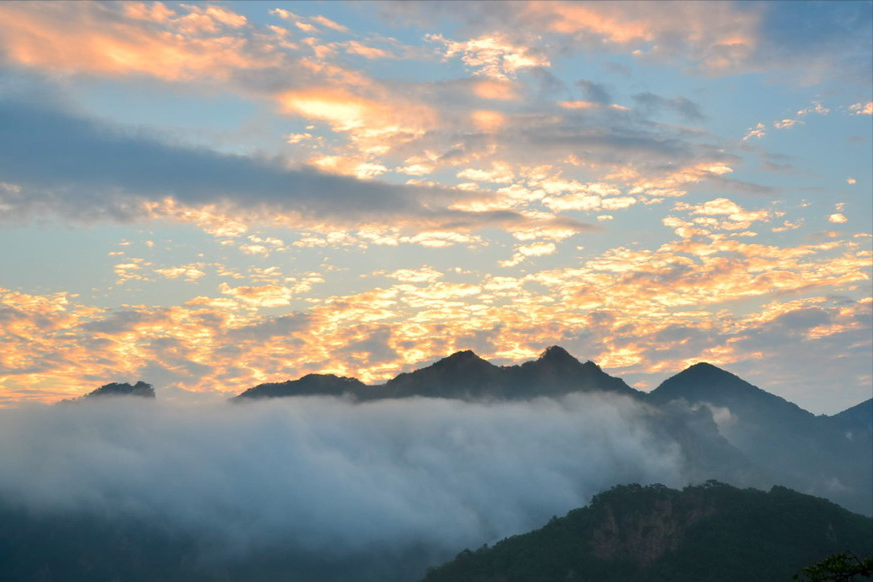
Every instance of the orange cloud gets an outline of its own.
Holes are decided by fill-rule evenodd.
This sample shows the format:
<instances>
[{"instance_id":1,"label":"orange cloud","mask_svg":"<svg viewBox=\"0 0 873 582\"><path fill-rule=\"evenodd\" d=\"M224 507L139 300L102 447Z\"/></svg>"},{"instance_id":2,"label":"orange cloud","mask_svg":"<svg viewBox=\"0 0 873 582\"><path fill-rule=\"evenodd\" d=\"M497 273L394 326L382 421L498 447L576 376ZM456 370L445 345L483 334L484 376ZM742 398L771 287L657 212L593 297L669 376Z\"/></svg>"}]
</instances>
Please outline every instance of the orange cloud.
<instances>
[{"instance_id":1,"label":"orange cloud","mask_svg":"<svg viewBox=\"0 0 873 582\"><path fill-rule=\"evenodd\" d=\"M188 80L193 78L226 79L231 70L261 68L277 64L275 55L250 51L244 38L225 34L225 28L235 29L245 25L245 18L226 9L213 6L202 8L188 6L177 12L160 3L146 5L138 3L121 5L127 20L117 18L115 7L99 3L3 3L0 9L0 28L0 44L7 59L16 64L62 73L88 73L109 76L145 75L171 81Z\"/></svg>"},{"instance_id":2,"label":"orange cloud","mask_svg":"<svg viewBox=\"0 0 873 582\"><path fill-rule=\"evenodd\" d=\"M392 96L382 88L368 81L357 85L354 89L337 86L328 86L298 91L285 92L277 97L284 112L328 123L335 132L347 132L357 151L352 155L322 155L315 158L322 168L367 178L387 171L387 166L377 161L377 156L383 154L422 134L436 124L437 112L428 106Z\"/></svg>"},{"instance_id":3,"label":"orange cloud","mask_svg":"<svg viewBox=\"0 0 873 582\"><path fill-rule=\"evenodd\" d=\"M516 84L506 80L484 79L475 81L473 85L473 92L478 98L508 101L519 99Z\"/></svg>"},{"instance_id":4,"label":"orange cloud","mask_svg":"<svg viewBox=\"0 0 873 582\"><path fill-rule=\"evenodd\" d=\"M556 245L552 242L536 242L530 244L517 246L513 255L510 259L499 262L500 266L505 267L512 267L517 265L531 257L536 257L554 254L557 249Z\"/></svg>"},{"instance_id":5,"label":"orange cloud","mask_svg":"<svg viewBox=\"0 0 873 582\"><path fill-rule=\"evenodd\" d=\"M849 109L856 115L873 115L873 100L865 103L858 103L851 105Z\"/></svg>"},{"instance_id":6,"label":"orange cloud","mask_svg":"<svg viewBox=\"0 0 873 582\"><path fill-rule=\"evenodd\" d=\"M522 69L537 66L548 67L551 63L547 57L526 46L512 42L504 36L499 34L486 35L466 41L454 41L446 38L439 34L428 34L427 39L444 45L443 55L447 58L460 57L463 63L474 70L474 74L500 81L506 81L516 76L517 72Z\"/></svg>"},{"instance_id":7,"label":"orange cloud","mask_svg":"<svg viewBox=\"0 0 873 582\"><path fill-rule=\"evenodd\" d=\"M605 43L619 46L638 55L671 55L681 47L690 50L691 55L705 70L716 72L728 70L748 62L758 44L758 31L761 15L760 10L738 10L728 3L695 3L671 2L668 9L664 4L643 2L591 3L534 1L527 4L521 14L521 21L541 24L553 31L578 38L588 36Z\"/></svg>"},{"instance_id":8,"label":"orange cloud","mask_svg":"<svg viewBox=\"0 0 873 582\"><path fill-rule=\"evenodd\" d=\"M315 271L288 278L272 267L253 274L266 283L218 287L224 297L198 297L179 307L128 306L113 313L80 305L69 294L38 296L0 290L0 389L6 401L74 396L109 380L145 378L190 389L238 392L259 382L283 380L312 372L350 373L375 383L458 349L473 348L484 356L508 363L534 356L545 345L565 342L572 352L623 373L662 374L703 358L722 365L762 357L784 357L772 343L777 332L796 349L796 332L823 351L870 329L861 315L869 311L870 301L852 304L826 297L849 285L868 284L871 252L854 239L793 247L747 244L716 233L697 239L677 240L652 249L616 248L580 261L572 267L498 276L419 266L382 273L390 283L358 293L326 297L311 291L328 277ZM737 210L726 202L690 207L692 217L723 216ZM310 303L306 312L263 316L257 309L287 307L293 297ZM522 258L549 254L553 245L534 239L514 250ZM369 237L400 237L396 232L368 232ZM269 245L268 238L254 237L251 242ZM811 290L821 290L820 297L807 297ZM786 302L784 295L805 294ZM762 333L770 334L756 344L755 337ZM814 319L803 316L812 308Z\"/></svg>"},{"instance_id":9,"label":"orange cloud","mask_svg":"<svg viewBox=\"0 0 873 582\"><path fill-rule=\"evenodd\" d=\"M292 297L292 289L282 286L277 285L247 286L231 287L225 283L222 283L219 288L222 293L229 295L240 301L244 304L252 307L265 308L285 306L290 304Z\"/></svg>"},{"instance_id":10,"label":"orange cloud","mask_svg":"<svg viewBox=\"0 0 873 582\"><path fill-rule=\"evenodd\" d=\"M506 123L506 118L501 112L490 110L476 110L471 113L471 120L476 127L483 131L492 132L500 130Z\"/></svg>"},{"instance_id":11,"label":"orange cloud","mask_svg":"<svg viewBox=\"0 0 873 582\"><path fill-rule=\"evenodd\" d=\"M187 265L183 266L155 269L156 273L160 274L169 279L184 278L185 281L192 282L206 275L206 273L199 268L203 265Z\"/></svg>"}]
</instances>

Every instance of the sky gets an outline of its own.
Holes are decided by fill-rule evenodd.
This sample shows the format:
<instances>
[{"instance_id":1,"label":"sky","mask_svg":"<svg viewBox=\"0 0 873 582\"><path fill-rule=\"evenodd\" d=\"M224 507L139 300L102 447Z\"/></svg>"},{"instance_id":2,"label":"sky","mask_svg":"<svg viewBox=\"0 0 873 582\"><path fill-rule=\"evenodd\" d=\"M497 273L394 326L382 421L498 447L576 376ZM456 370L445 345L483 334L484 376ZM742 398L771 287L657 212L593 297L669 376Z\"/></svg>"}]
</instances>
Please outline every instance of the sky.
<instances>
[{"instance_id":1,"label":"sky","mask_svg":"<svg viewBox=\"0 0 873 582\"><path fill-rule=\"evenodd\" d=\"M695 362L709 361L816 414L833 414L873 396L873 147L873 2L425 2L0 2L0 406L59 401L114 381L148 381L164 399L188 402L225 398L257 384L328 372L378 383L466 348L499 365L521 363L554 344L645 391Z\"/></svg>"}]
</instances>

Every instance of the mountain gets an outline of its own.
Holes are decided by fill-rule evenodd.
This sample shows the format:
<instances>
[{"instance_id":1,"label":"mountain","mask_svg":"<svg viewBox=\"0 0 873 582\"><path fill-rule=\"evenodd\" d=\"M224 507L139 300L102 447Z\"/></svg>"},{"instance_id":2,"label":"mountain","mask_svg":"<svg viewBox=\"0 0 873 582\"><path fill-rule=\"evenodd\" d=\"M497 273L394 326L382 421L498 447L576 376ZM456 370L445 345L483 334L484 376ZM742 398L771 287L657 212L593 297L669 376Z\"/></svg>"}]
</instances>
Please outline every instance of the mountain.
<instances>
[{"instance_id":1,"label":"mountain","mask_svg":"<svg viewBox=\"0 0 873 582\"><path fill-rule=\"evenodd\" d=\"M497 395L503 392L502 388L503 378L502 369L489 363L470 350L457 352L429 366L407 373L403 373L388 381L384 386L374 388L380 397L400 398L414 396L449 398L476 399Z\"/></svg>"},{"instance_id":2,"label":"mountain","mask_svg":"<svg viewBox=\"0 0 873 582\"><path fill-rule=\"evenodd\" d=\"M367 389L366 385L354 378L342 377L331 374L309 374L297 380L275 383L264 383L247 390L232 400L236 402L247 399L272 398L294 396L309 396L313 395L340 396L357 394Z\"/></svg>"},{"instance_id":3,"label":"mountain","mask_svg":"<svg viewBox=\"0 0 873 582\"><path fill-rule=\"evenodd\" d=\"M503 368L511 393L516 397L555 396L577 391L603 391L634 397L641 396L640 392L628 386L623 380L608 375L592 361L587 361L583 364L558 345L546 349L537 360L526 362L518 366L511 366Z\"/></svg>"},{"instance_id":4,"label":"mountain","mask_svg":"<svg viewBox=\"0 0 873 582\"><path fill-rule=\"evenodd\" d=\"M667 379L649 394L649 400L658 405L672 400L683 399L692 404L707 404L717 407L727 407L733 412L740 413L749 420L764 420L771 421L775 420L788 425L801 426L815 416L796 405L754 386L735 375L708 363L698 363Z\"/></svg>"},{"instance_id":5,"label":"mountain","mask_svg":"<svg viewBox=\"0 0 873 582\"><path fill-rule=\"evenodd\" d=\"M102 386L80 397L62 401L62 403L80 402L86 400L101 399L109 397L139 397L149 399L155 399L155 392L153 386L143 381L137 381L136 384L122 383L110 383Z\"/></svg>"},{"instance_id":6,"label":"mountain","mask_svg":"<svg viewBox=\"0 0 873 582\"><path fill-rule=\"evenodd\" d=\"M311 374L298 380L260 385L241 393L235 400L306 395L353 395L362 400L389 398L426 397L477 400L529 399L544 396L557 396L573 392L605 391L640 398L641 393L628 386L623 380L608 375L592 362L582 363L561 347L553 346L546 349L538 359L515 366L498 367L488 362L469 350L459 351L428 366L406 373L402 373L382 385L367 386L353 378Z\"/></svg>"},{"instance_id":7,"label":"mountain","mask_svg":"<svg viewBox=\"0 0 873 582\"><path fill-rule=\"evenodd\" d=\"M595 497L587 507L572 511L562 518L553 518L545 527L472 552L467 549L451 562L430 570L421 582L539 582L596 580L600 582L718 582L791 580L791 575L831 554L848 550L865 556L873 546L873 521L825 500L776 486L768 492L737 488L714 482L677 491L663 486L619 486Z\"/></svg>"},{"instance_id":8,"label":"mountain","mask_svg":"<svg viewBox=\"0 0 873 582\"><path fill-rule=\"evenodd\" d=\"M865 404L856 411L851 409L834 417L818 417L779 397L763 390L722 369L707 363L700 363L692 366L665 381L647 396L650 403L661 407L671 402L687 403L692 409L708 409L725 439L753 463L767 471L770 483L781 483L812 494L825 496L851 509L868 515L873 513L873 463L869 433L864 432ZM852 424L857 417L861 425Z\"/></svg>"},{"instance_id":9,"label":"mountain","mask_svg":"<svg viewBox=\"0 0 873 582\"><path fill-rule=\"evenodd\" d=\"M861 439L862 440L866 438L868 441L873 433L873 398L861 403L831 417L830 418L831 423L840 430L843 430L849 440Z\"/></svg>"},{"instance_id":10,"label":"mountain","mask_svg":"<svg viewBox=\"0 0 873 582\"><path fill-rule=\"evenodd\" d=\"M752 385L733 374L707 363L700 363L692 366L666 380L647 396L650 403L660 406L672 401L685 401L694 408L706 408L710 411L722 434L740 450L747 451L754 462L769 461L776 452L781 453L786 444L785 440L793 441L815 424L816 417L792 403Z\"/></svg>"}]
</instances>

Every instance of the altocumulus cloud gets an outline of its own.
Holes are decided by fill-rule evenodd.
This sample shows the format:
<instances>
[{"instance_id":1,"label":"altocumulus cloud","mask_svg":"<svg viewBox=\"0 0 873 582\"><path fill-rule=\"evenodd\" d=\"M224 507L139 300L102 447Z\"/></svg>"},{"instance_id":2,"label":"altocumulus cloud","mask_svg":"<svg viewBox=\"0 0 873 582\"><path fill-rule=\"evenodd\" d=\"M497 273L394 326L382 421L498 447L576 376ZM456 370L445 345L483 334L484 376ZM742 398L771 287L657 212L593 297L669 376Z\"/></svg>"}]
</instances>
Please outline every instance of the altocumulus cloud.
<instances>
[{"instance_id":1,"label":"altocumulus cloud","mask_svg":"<svg viewBox=\"0 0 873 582\"><path fill-rule=\"evenodd\" d=\"M547 518L588 502L590 496L619 482L682 484L683 465L678 444L657 432L644 405L615 397L575 394L560 400L485 404L446 400L412 399L357 404L330 398L305 398L255 402L243 405L218 404L186 408L155 402L114 401L0 410L0 497L42 512L93 511L166 521L192 534L207 534L236 552L261 547L273 538L291 547L324 554L363 551L369 548L404 548L420 542L447 554L541 525Z\"/></svg>"}]
</instances>

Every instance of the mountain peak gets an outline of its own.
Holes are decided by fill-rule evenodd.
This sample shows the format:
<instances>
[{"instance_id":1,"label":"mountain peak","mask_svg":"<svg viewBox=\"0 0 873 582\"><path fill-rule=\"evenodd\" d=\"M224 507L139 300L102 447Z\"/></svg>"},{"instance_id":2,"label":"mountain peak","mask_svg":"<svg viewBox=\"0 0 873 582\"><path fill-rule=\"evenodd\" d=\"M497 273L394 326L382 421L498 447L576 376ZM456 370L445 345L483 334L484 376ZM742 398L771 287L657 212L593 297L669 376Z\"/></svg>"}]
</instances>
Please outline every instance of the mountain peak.
<instances>
[{"instance_id":1,"label":"mountain peak","mask_svg":"<svg viewBox=\"0 0 873 582\"><path fill-rule=\"evenodd\" d=\"M732 373L705 362L701 362L691 366L661 383L656 389L649 393L650 400L659 405L673 400L683 399L692 404L706 403L727 408L733 412L744 411L748 418L758 418L762 423L771 424L778 418L785 422L803 421L813 418L812 414L776 395L765 391L753 385Z\"/></svg>"},{"instance_id":2,"label":"mountain peak","mask_svg":"<svg viewBox=\"0 0 873 582\"><path fill-rule=\"evenodd\" d=\"M540 355L539 359L544 361L553 362L574 362L578 363L578 360L563 348L559 346L556 345L547 347Z\"/></svg>"},{"instance_id":3,"label":"mountain peak","mask_svg":"<svg viewBox=\"0 0 873 582\"><path fill-rule=\"evenodd\" d=\"M690 370L705 371L716 371L728 373L726 371L714 365L707 362L698 362L686 368L686 371Z\"/></svg>"},{"instance_id":4,"label":"mountain peak","mask_svg":"<svg viewBox=\"0 0 873 582\"><path fill-rule=\"evenodd\" d=\"M707 362L698 362L686 368L670 379L680 379L685 381L710 383L715 382L728 382L737 381L747 385L749 384L734 374Z\"/></svg>"},{"instance_id":5,"label":"mountain peak","mask_svg":"<svg viewBox=\"0 0 873 582\"><path fill-rule=\"evenodd\" d=\"M274 383L264 383L249 389L231 400L238 402L250 399L284 397L289 396L322 395L340 396L344 394L360 395L366 388L364 384L355 378L344 377L333 374L324 374L310 373L296 380Z\"/></svg>"},{"instance_id":6,"label":"mountain peak","mask_svg":"<svg viewBox=\"0 0 873 582\"><path fill-rule=\"evenodd\" d=\"M453 370L459 373L481 368L493 368L494 366L476 354L471 350L461 350L439 360L430 366L421 370L431 368L443 371L448 371Z\"/></svg>"},{"instance_id":7,"label":"mountain peak","mask_svg":"<svg viewBox=\"0 0 873 582\"><path fill-rule=\"evenodd\" d=\"M383 395L389 397L419 396L460 398L494 396L499 383L500 369L480 357L471 350L461 350L426 367L407 373L403 373L385 383Z\"/></svg>"},{"instance_id":8,"label":"mountain peak","mask_svg":"<svg viewBox=\"0 0 873 582\"><path fill-rule=\"evenodd\" d=\"M707 362L700 362L692 365L664 381L650 395L657 401L665 401L683 397L690 402L704 400L716 403L729 395L746 394L744 395L765 394L762 390L752 385L735 375Z\"/></svg>"},{"instance_id":9,"label":"mountain peak","mask_svg":"<svg viewBox=\"0 0 873 582\"><path fill-rule=\"evenodd\" d=\"M479 361L485 361L471 350L462 350L454 353L449 356L438 361L437 363L448 362L456 362Z\"/></svg>"},{"instance_id":10,"label":"mountain peak","mask_svg":"<svg viewBox=\"0 0 873 582\"><path fill-rule=\"evenodd\" d=\"M110 383L100 387L85 396L87 398L113 396L135 396L147 398L155 398L154 388L149 384L143 381L139 381L133 385L126 383Z\"/></svg>"}]
</instances>

